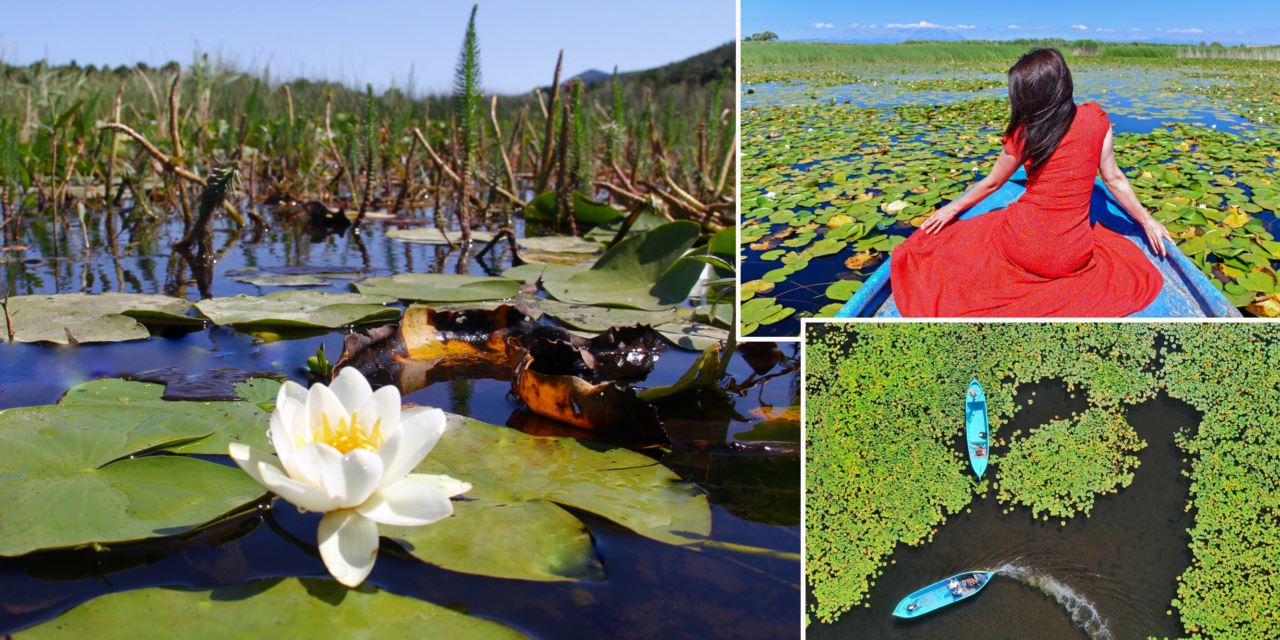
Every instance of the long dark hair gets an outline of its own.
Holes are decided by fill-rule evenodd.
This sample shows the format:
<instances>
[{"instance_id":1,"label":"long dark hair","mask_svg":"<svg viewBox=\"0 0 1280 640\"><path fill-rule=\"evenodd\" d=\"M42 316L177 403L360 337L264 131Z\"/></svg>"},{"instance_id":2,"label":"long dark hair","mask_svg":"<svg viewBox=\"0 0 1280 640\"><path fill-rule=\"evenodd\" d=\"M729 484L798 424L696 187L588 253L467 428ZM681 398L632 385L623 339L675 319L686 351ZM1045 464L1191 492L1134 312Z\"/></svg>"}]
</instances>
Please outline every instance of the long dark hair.
<instances>
[{"instance_id":1,"label":"long dark hair","mask_svg":"<svg viewBox=\"0 0 1280 640\"><path fill-rule=\"evenodd\" d=\"M1006 137L1011 137L1021 128L1020 160L1029 164L1027 172L1033 172L1047 161L1069 128L1075 116L1076 108L1073 98L1073 84L1071 72L1060 52L1053 48L1039 48L1024 54L1008 71L1008 81L1011 116L1005 132Z\"/></svg>"}]
</instances>

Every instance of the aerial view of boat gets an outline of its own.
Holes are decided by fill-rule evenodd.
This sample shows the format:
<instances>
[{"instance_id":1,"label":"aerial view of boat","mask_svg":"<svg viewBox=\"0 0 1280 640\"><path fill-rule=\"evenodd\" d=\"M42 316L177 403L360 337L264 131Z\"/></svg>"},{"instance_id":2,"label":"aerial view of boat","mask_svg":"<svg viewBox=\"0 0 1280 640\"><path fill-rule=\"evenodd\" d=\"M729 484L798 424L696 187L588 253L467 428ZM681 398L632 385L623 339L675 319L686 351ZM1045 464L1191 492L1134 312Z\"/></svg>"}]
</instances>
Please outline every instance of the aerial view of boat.
<instances>
[{"instance_id":1,"label":"aerial view of boat","mask_svg":"<svg viewBox=\"0 0 1280 640\"><path fill-rule=\"evenodd\" d=\"M994 573L989 571L976 571L957 574L927 586L912 593L901 600L893 611L893 616L906 619L917 618L947 606L974 596L987 585Z\"/></svg>"},{"instance_id":2,"label":"aerial view of boat","mask_svg":"<svg viewBox=\"0 0 1280 640\"><path fill-rule=\"evenodd\" d=\"M988 463L990 443L988 428L987 408L984 390L975 376L969 385L966 394L965 414L966 432L966 447L971 466L977 477L981 479L985 472Z\"/></svg>"}]
</instances>

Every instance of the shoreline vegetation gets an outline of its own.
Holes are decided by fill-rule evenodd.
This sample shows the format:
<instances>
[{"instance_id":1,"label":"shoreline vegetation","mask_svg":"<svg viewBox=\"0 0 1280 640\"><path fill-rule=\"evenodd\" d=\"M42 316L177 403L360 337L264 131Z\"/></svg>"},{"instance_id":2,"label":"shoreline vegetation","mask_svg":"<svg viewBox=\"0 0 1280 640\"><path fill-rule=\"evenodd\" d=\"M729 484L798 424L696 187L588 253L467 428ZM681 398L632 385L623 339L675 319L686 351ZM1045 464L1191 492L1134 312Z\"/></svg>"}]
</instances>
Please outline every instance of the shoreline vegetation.
<instances>
[{"instance_id":1,"label":"shoreline vegetation","mask_svg":"<svg viewBox=\"0 0 1280 640\"><path fill-rule=\"evenodd\" d=\"M541 220L553 230L577 235L601 204L635 214L645 210L667 219L693 220L709 233L733 224L733 167L732 43L660 68L562 78L563 57L547 61L547 77L529 81L542 86L522 95L483 94L473 13L453 95L421 96L414 86L354 89L335 82L301 79L284 82L266 70L254 74L199 53L187 64L101 66L0 64L0 250L7 255L22 248L24 232L36 221L52 222L53 236L75 233L68 219L106 225L110 245L129 228L180 215L186 230L200 232L207 219L195 213L199 193L215 170L233 166L242 178L213 217L244 228L269 225L260 207L291 215L333 217L341 210L357 226L371 212L432 218L441 231L456 225L465 241L472 226L510 237L515 214Z\"/></svg>"},{"instance_id":2,"label":"shoreline vegetation","mask_svg":"<svg viewBox=\"0 0 1280 640\"><path fill-rule=\"evenodd\" d=\"M1020 39L998 41L976 40L952 41L905 41L893 44L874 44L798 41L766 42L746 41L742 43L743 82L753 82L748 73L752 67L767 64L802 64L896 62L912 61L938 63L986 61L1008 65L1027 50L1038 47L1057 47L1071 63L1092 59L1109 61L1122 60L1172 60L1184 58L1201 59L1265 61L1280 61L1280 46L1225 46L1218 44L1188 45L1053 39Z\"/></svg>"}]
</instances>

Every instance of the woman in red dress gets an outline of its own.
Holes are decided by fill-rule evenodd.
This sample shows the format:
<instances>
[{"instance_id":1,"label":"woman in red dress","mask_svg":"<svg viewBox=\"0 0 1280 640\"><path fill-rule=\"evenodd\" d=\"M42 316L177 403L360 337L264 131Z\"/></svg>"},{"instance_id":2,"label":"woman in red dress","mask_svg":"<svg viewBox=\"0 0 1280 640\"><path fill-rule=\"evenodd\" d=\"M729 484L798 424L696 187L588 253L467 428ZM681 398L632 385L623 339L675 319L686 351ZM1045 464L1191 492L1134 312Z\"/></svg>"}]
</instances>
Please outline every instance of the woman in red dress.
<instances>
[{"instance_id":1,"label":"woman in red dress","mask_svg":"<svg viewBox=\"0 0 1280 640\"><path fill-rule=\"evenodd\" d=\"M904 317L1119 317L1144 309L1159 293L1163 276L1132 241L1099 224L1090 224L1089 211L1095 176L1100 174L1112 195L1141 226L1155 254L1164 256L1168 231L1143 208L1116 162L1109 119L1098 103L1074 104L1071 72L1057 49L1036 49L1022 57L1009 71L1010 120L1005 132L1004 147L991 173L958 199L935 211L892 255L891 272L895 302ZM1027 167L1026 192L1012 205L966 220L951 222L959 214L1000 188L1021 164Z\"/></svg>"}]
</instances>

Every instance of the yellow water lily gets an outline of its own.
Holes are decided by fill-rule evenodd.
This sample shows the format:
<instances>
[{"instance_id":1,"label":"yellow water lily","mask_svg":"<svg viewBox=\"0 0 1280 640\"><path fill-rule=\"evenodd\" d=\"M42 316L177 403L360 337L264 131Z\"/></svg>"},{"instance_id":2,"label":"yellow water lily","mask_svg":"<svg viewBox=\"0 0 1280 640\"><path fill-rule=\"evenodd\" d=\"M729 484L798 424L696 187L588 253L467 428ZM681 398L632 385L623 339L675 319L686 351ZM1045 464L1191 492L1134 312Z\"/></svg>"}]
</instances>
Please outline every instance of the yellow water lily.
<instances>
[{"instance_id":1,"label":"yellow water lily","mask_svg":"<svg viewBox=\"0 0 1280 640\"><path fill-rule=\"evenodd\" d=\"M374 392L365 377L353 367L343 368L330 386L315 384L308 390L288 380L281 386L268 432L276 457L238 442L230 444L230 456L254 479L301 510L325 513L317 530L320 555L330 573L343 585L358 586L372 571L378 547L378 525L415 526L432 524L453 514L451 498L471 489L469 484L448 476L409 473L424 459L445 430L446 418L440 409L416 407L402 411L399 390L389 385Z\"/></svg>"}]
</instances>

